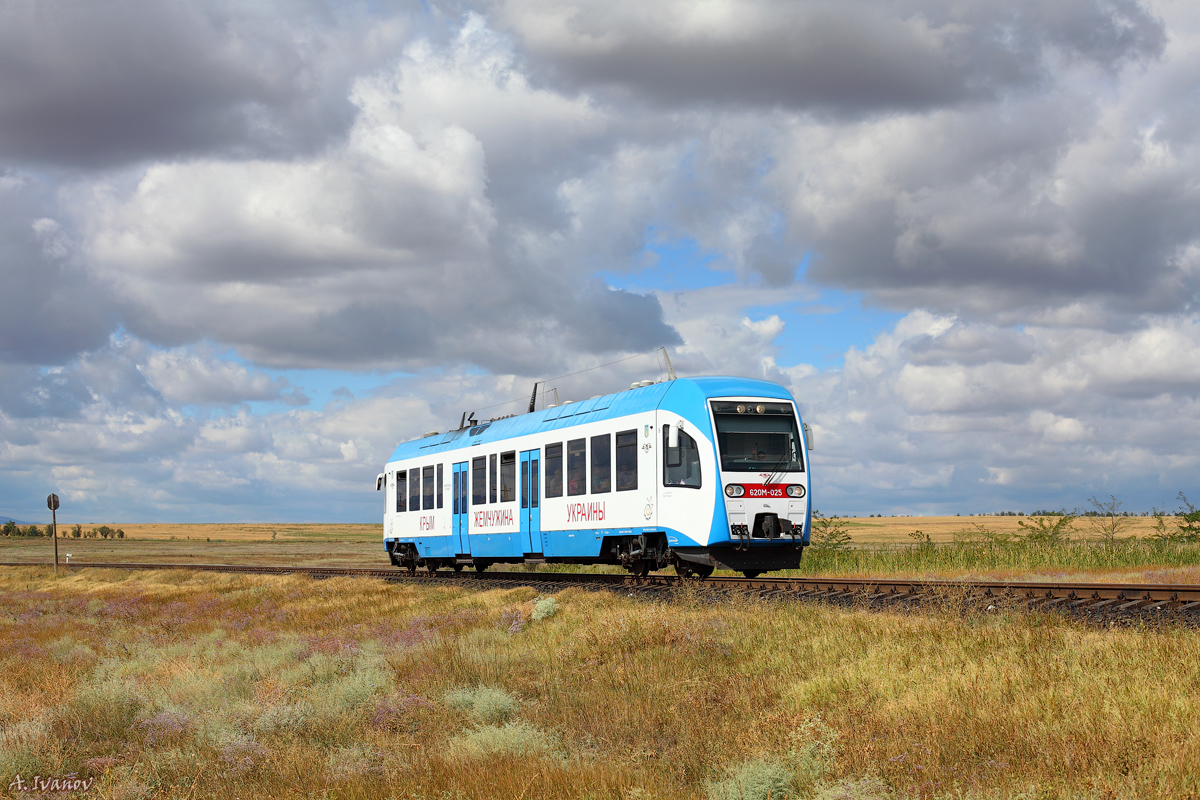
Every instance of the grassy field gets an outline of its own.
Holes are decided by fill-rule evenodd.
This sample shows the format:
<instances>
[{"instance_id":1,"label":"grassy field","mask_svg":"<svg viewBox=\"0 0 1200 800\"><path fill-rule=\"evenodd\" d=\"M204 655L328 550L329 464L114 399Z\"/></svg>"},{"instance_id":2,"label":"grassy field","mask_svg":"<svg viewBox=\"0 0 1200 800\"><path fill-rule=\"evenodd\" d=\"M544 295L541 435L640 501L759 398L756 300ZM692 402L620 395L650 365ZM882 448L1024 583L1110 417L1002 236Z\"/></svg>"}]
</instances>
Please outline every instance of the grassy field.
<instances>
[{"instance_id":1,"label":"grassy field","mask_svg":"<svg viewBox=\"0 0 1200 800\"><path fill-rule=\"evenodd\" d=\"M855 612L816 605L773 605L747 600L712 606L684 593L676 602L653 602L570 589L549 600L524 589L479 593L360 580L180 573L86 572L54 578L44 567L0 571L0 622L6 647L0 653L0 790L36 776L95 778L86 796L113 798L341 797L550 798L990 798L1200 798L1200 633L1190 630L1094 629L1050 615Z\"/></svg>"},{"instance_id":2,"label":"grassy field","mask_svg":"<svg viewBox=\"0 0 1200 800\"><path fill-rule=\"evenodd\" d=\"M123 529L127 538L145 540L222 541L363 542L379 542L382 538L382 524L308 523L221 523L199 524L169 523L111 523L107 526ZM935 544L953 541L955 535L981 525L1001 533L1016 533L1020 531L1019 522L1030 522L1026 517L950 517L845 517L856 545L907 544L911 542L910 534L916 529L928 535ZM1154 518L1132 516L1127 534L1142 539L1153 532ZM1087 528L1085 520L1081 519L1074 525L1081 534ZM64 524L59 526L60 536L67 535L72 526ZM82 524L85 531L97 528L101 523Z\"/></svg>"},{"instance_id":3,"label":"grassy field","mask_svg":"<svg viewBox=\"0 0 1200 800\"><path fill-rule=\"evenodd\" d=\"M1135 517L1119 539L1107 544L1096 540L1085 519L1076 521L1070 542L1042 543L997 540L1024 532L1017 525L1027 517L943 517L939 518L862 518L845 520L851 540L844 550L823 552L815 547L807 549L800 569L785 574L854 577L858 576L1008 580L1105 581L1200 584L1200 545L1157 541L1149 537L1153 520ZM309 566L387 566L380 525L149 525L122 525L126 539L68 538L59 542L60 554L70 553L74 562L144 562L262 564ZM0 561L44 562L52 557L52 545L46 538L0 538ZM916 530L930 538L917 541L910 535ZM549 565L538 570L582 569ZM583 569L619 572L616 568L595 567ZM980 539L981 529L992 538Z\"/></svg>"}]
</instances>

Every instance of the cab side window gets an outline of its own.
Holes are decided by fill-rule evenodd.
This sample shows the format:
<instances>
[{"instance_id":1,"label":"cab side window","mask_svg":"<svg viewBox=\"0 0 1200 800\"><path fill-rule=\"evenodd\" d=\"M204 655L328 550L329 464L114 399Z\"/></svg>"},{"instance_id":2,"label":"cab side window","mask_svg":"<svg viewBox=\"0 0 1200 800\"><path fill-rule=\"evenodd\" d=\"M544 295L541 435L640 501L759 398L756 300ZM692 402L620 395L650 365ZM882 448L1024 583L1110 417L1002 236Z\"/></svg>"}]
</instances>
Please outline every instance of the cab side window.
<instances>
[{"instance_id":1,"label":"cab side window","mask_svg":"<svg viewBox=\"0 0 1200 800\"><path fill-rule=\"evenodd\" d=\"M406 478L407 474L404 470L395 472L395 488L396 512L404 512L406 509L406 501L407 483Z\"/></svg>"},{"instance_id":2,"label":"cab side window","mask_svg":"<svg viewBox=\"0 0 1200 800\"><path fill-rule=\"evenodd\" d=\"M678 448L669 448L669 425L663 425L663 443L664 463L663 478L665 486L680 486L688 488L700 488L702 484L699 450L695 440L683 430L678 432Z\"/></svg>"}]
</instances>

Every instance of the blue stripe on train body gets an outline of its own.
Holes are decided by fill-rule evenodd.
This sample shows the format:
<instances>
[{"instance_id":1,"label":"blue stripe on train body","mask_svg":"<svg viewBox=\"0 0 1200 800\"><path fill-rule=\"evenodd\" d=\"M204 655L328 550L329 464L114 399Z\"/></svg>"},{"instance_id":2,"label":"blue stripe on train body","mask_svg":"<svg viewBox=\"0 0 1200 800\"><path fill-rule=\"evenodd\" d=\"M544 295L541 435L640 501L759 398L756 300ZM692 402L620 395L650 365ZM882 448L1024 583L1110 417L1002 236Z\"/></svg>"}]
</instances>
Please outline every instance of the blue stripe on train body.
<instances>
[{"instance_id":1,"label":"blue stripe on train body","mask_svg":"<svg viewBox=\"0 0 1200 800\"><path fill-rule=\"evenodd\" d=\"M523 554L541 552L545 558L598 558L604 537L630 535L653 531L665 532L672 547L728 546L731 536L723 488L747 473L720 475L719 456L709 401L715 398L748 398L795 403L786 388L766 381L726 377L699 377L673 380L507 418L400 444L389 459L387 473L391 487L384 531L385 543L412 542L420 557L449 558L460 555L519 560ZM566 528L543 515L537 541L521 541L521 532L512 530L478 533L471 527L468 536L469 550L459 547L458 537L450 530L452 497L451 465L466 461L468 477L473 457L507 451L537 450L544 470L546 445L603 432L614 434L626 426L638 431L638 448L649 446L654 461L639 460L638 495L646 500L646 519L625 512L592 528ZM443 465L443 508L425 511L432 530L391 532L395 522L418 516L416 511L394 513L394 476L397 471L439 464ZM709 468L698 491L660 485L662 425L680 423L683 429L704 445L703 461ZM672 503L670 494L683 498L690 518L694 506L703 505L703 522L694 518L684 531L679 519L659 518L663 502ZM545 498L543 480L539 480L542 509L570 503L594 504L620 498L615 491L597 495L588 492L573 498ZM804 473L790 473L788 482L801 482L805 489L802 542L808 544L811 526L811 465L806 463ZM519 503L488 503L475 507L467 490L469 511L509 509L520 515ZM797 426L803 426L797 407ZM649 464L649 474L643 474L642 467Z\"/></svg>"}]
</instances>

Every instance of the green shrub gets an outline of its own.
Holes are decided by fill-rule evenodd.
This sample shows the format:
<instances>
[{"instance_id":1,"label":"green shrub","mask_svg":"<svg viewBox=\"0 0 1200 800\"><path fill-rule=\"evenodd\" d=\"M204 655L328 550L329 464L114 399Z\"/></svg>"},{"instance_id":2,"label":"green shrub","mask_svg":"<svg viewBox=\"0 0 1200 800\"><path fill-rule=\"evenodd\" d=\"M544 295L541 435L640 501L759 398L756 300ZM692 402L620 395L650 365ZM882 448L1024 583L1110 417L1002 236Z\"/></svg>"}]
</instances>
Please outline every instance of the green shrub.
<instances>
[{"instance_id":1,"label":"green shrub","mask_svg":"<svg viewBox=\"0 0 1200 800\"><path fill-rule=\"evenodd\" d=\"M446 694L445 703L452 708L468 712L479 722L493 725L507 721L514 715L518 707L518 701L503 690L489 687L481 687L474 689L455 690Z\"/></svg>"},{"instance_id":2,"label":"green shrub","mask_svg":"<svg viewBox=\"0 0 1200 800\"><path fill-rule=\"evenodd\" d=\"M499 755L528 755L551 752L554 747L554 740L549 734L523 721L512 721L501 726L485 725L450 741L450 750L457 755L473 758L484 758Z\"/></svg>"},{"instance_id":3,"label":"green shrub","mask_svg":"<svg viewBox=\"0 0 1200 800\"><path fill-rule=\"evenodd\" d=\"M558 611L558 605L555 597L551 596L539 600L535 605L531 617L533 621L539 621L553 617Z\"/></svg>"},{"instance_id":4,"label":"green shrub","mask_svg":"<svg viewBox=\"0 0 1200 800\"><path fill-rule=\"evenodd\" d=\"M1069 541L1072 528L1076 515L1063 513L1058 515L1030 517L1028 521L1022 520L1018 522L1018 526L1023 530L1022 541L1029 543L1060 543Z\"/></svg>"},{"instance_id":5,"label":"green shrub","mask_svg":"<svg viewBox=\"0 0 1200 800\"><path fill-rule=\"evenodd\" d=\"M848 523L835 515L828 517L821 515L819 511L814 510L810 539L812 549L816 552L836 552L848 549L851 542L851 537L847 531Z\"/></svg>"},{"instance_id":6,"label":"green shrub","mask_svg":"<svg viewBox=\"0 0 1200 800\"><path fill-rule=\"evenodd\" d=\"M720 781L710 782L706 787L708 797L714 800L779 800L791 796L795 781L795 773L781 761L770 759L757 759L746 763L730 771L726 778Z\"/></svg>"}]
</instances>

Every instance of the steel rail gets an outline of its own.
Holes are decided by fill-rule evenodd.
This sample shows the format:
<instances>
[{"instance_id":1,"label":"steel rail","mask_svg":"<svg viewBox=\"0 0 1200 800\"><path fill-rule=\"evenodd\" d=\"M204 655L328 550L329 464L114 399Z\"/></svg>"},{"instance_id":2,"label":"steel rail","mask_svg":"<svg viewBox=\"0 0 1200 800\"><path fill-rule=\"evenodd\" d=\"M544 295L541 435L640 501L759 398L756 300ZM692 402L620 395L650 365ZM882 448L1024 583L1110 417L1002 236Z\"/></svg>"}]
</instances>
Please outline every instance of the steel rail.
<instances>
[{"instance_id":1,"label":"steel rail","mask_svg":"<svg viewBox=\"0 0 1200 800\"><path fill-rule=\"evenodd\" d=\"M901 578L743 577L712 577L700 580L669 575L634 576L602 573L471 571L457 573L449 571L411 573L393 568L103 562L78 562L68 565L70 569L184 570L256 574L302 574L318 578L345 576L370 577L393 581L464 585L526 584L547 587L589 586L641 590L660 590L685 586L738 592L776 598L846 600L878 605L911 602L933 597L970 599L1000 603L1018 603L1033 607L1057 607L1072 610L1137 610L1146 606L1189 612L1200 609L1200 585L1022 581L932 580ZM4 567L45 566L39 562L2 562Z\"/></svg>"}]
</instances>

